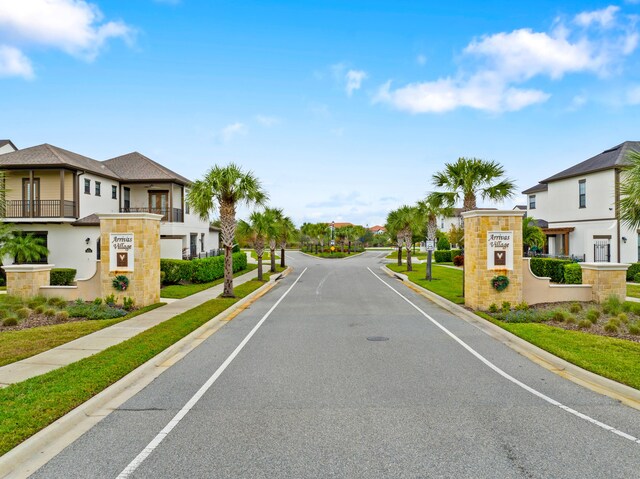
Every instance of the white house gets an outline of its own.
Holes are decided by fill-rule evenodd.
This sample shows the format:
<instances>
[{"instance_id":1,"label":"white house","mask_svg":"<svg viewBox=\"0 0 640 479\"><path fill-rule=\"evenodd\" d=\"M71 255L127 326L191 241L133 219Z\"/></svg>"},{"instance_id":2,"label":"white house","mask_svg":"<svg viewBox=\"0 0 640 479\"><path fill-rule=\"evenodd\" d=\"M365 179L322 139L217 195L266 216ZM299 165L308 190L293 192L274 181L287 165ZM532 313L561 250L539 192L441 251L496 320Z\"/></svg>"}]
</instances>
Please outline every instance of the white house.
<instances>
[{"instance_id":1,"label":"white house","mask_svg":"<svg viewBox=\"0 0 640 479\"><path fill-rule=\"evenodd\" d=\"M523 191L527 198L527 216L535 218L548 238L547 253L554 255L574 255L587 261L636 262L640 260L639 231L627 227L620 222L618 209L620 180L628 151L634 150L640 151L640 141L627 141L541 181L538 185Z\"/></svg>"},{"instance_id":2,"label":"white house","mask_svg":"<svg viewBox=\"0 0 640 479\"><path fill-rule=\"evenodd\" d=\"M184 198L190 184L189 180L137 152L104 161L99 161L47 144L0 154L0 169L5 171L7 193L4 221L13 223L17 229L43 237L50 252L46 261L60 267L76 268L78 278L89 277L95 270L95 262L99 257L99 213L151 212L163 215L160 228L162 257L176 259L206 254L219 248L219 230L190 212Z\"/></svg>"}]
</instances>

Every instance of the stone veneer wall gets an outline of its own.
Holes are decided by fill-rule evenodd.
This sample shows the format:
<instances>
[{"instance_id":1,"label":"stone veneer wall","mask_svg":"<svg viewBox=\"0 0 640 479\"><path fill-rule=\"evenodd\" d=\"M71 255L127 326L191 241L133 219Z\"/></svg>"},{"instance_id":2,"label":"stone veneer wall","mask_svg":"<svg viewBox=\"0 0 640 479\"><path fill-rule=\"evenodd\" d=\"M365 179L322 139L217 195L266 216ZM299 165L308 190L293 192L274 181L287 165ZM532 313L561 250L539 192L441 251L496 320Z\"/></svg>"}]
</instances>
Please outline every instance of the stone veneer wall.
<instances>
[{"instance_id":1,"label":"stone veneer wall","mask_svg":"<svg viewBox=\"0 0 640 479\"><path fill-rule=\"evenodd\" d=\"M473 309L486 310L493 303L499 306L506 300L514 306L523 301L523 268L522 219L524 212L520 211L504 211L496 210L490 211L478 210L462 213L464 224L465 288L465 305ZM513 231L514 235L513 256L513 270L487 270L487 231ZM501 292L494 289L490 283L492 278L499 275L504 275L508 277L510 282L509 286Z\"/></svg>"},{"instance_id":2,"label":"stone veneer wall","mask_svg":"<svg viewBox=\"0 0 640 479\"><path fill-rule=\"evenodd\" d=\"M8 265L3 267L6 273L7 279L7 294L25 298L33 297L38 295L40 286L50 285L50 272L54 265Z\"/></svg>"},{"instance_id":3,"label":"stone veneer wall","mask_svg":"<svg viewBox=\"0 0 640 479\"><path fill-rule=\"evenodd\" d=\"M592 284L592 300L598 303L603 303L610 295L618 296L623 302L626 297L626 272L629 266L628 264L612 263L580 263L582 270L582 280L583 284Z\"/></svg>"},{"instance_id":4,"label":"stone veneer wall","mask_svg":"<svg viewBox=\"0 0 640 479\"><path fill-rule=\"evenodd\" d=\"M100 273L101 277L102 297L113 294L117 297L117 302L121 303L124 297L133 298L135 306L142 307L159 302L160 298L160 223L161 215L146 213L124 213L120 214L99 214L101 237L101 263ZM134 272L110 272L110 233L134 233ZM130 282L127 290L123 292L113 288L112 282L114 277L121 274L127 276Z\"/></svg>"}]
</instances>

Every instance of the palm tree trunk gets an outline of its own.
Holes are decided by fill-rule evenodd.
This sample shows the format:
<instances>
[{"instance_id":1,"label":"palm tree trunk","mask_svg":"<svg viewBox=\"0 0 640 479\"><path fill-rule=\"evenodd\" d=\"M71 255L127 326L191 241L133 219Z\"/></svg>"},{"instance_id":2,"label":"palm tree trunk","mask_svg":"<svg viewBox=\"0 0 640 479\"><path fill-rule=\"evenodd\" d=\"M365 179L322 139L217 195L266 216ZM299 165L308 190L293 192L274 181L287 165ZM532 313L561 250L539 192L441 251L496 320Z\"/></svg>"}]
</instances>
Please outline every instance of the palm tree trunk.
<instances>
[{"instance_id":1,"label":"palm tree trunk","mask_svg":"<svg viewBox=\"0 0 640 479\"><path fill-rule=\"evenodd\" d=\"M398 262L398 266L402 267L402 241L400 236L398 236L397 241L398 252L398 256L397 260Z\"/></svg>"},{"instance_id":2,"label":"palm tree trunk","mask_svg":"<svg viewBox=\"0 0 640 479\"><path fill-rule=\"evenodd\" d=\"M286 266L285 263L285 249L286 245L284 242L280 244L281 250L280 266L283 268Z\"/></svg>"},{"instance_id":3,"label":"palm tree trunk","mask_svg":"<svg viewBox=\"0 0 640 479\"><path fill-rule=\"evenodd\" d=\"M411 255L412 237L412 232L409 230L404 232L404 239L406 251L407 261L407 271L412 271Z\"/></svg>"},{"instance_id":4,"label":"palm tree trunk","mask_svg":"<svg viewBox=\"0 0 640 479\"><path fill-rule=\"evenodd\" d=\"M236 227L235 212L235 204L221 201L220 208L220 221L222 242L225 251L224 272L224 287L222 297L235 297L233 289L233 271L232 250Z\"/></svg>"},{"instance_id":5,"label":"palm tree trunk","mask_svg":"<svg viewBox=\"0 0 640 479\"><path fill-rule=\"evenodd\" d=\"M463 205L463 211L471 211L476 209L477 208L476 201L476 197L474 193L467 193L469 194L465 194Z\"/></svg>"},{"instance_id":6,"label":"palm tree trunk","mask_svg":"<svg viewBox=\"0 0 640 479\"><path fill-rule=\"evenodd\" d=\"M262 281L263 279L263 257L261 253L258 257L258 275L257 277L258 281Z\"/></svg>"}]
</instances>

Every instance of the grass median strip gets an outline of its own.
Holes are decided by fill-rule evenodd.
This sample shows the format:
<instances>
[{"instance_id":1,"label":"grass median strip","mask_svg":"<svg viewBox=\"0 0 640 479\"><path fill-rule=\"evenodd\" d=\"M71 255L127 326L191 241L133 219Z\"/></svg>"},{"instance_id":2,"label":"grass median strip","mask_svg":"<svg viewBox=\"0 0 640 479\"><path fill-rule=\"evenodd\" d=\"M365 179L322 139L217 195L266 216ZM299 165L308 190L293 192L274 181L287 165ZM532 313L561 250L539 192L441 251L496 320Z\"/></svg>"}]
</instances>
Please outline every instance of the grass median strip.
<instances>
[{"instance_id":1,"label":"grass median strip","mask_svg":"<svg viewBox=\"0 0 640 479\"><path fill-rule=\"evenodd\" d=\"M181 299L210 288L223 283L225 278L220 278L220 279L207 283L179 284L166 286L161 289L161 298L177 299ZM234 274L234 278L245 274L258 268L256 264L248 264L246 268Z\"/></svg>"},{"instance_id":2,"label":"grass median strip","mask_svg":"<svg viewBox=\"0 0 640 479\"><path fill-rule=\"evenodd\" d=\"M0 367L35 355L112 325L150 311L164 305L166 303L158 303L137 310L122 317L114 319L82 321L78 321L14 331L6 331L0 334Z\"/></svg>"},{"instance_id":3,"label":"grass median strip","mask_svg":"<svg viewBox=\"0 0 640 479\"><path fill-rule=\"evenodd\" d=\"M636 298L640 298L640 284L636 285L627 285L627 296Z\"/></svg>"},{"instance_id":4,"label":"grass median strip","mask_svg":"<svg viewBox=\"0 0 640 479\"><path fill-rule=\"evenodd\" d=\"M43 375L0 389L0 455L4 454L25 440L120 379L156 355L266 283L253 280L235 287L236 298L217 298L176 316L132 338L92 356Z\"/></svg>"},{"instance_id":5,"label":"grass median strip","mask_svg":"<svg viewBox=\"0 0 640 479\"><path fill-rule=\"evenodd\" d=\"M432 281L425 280L426 270L426 264L414 264L412 272L406 272L406 265L400 266L396 264L387 264L386 266L393 271L407 275L410 281L457 304L464 304L464 299L462 296L462 285L463 271L432 264Z\"/></svg>"},{"instance_id":6,"label":"grass median strip","mask_svg":"<svg viewBox=\"0 0 640 479\"><path fill-rule=\"evenodd\" d=\"M567 361L599 375L640 390L640 344L636 342L596 335L578 331L573 331L538 323L508 323L496 320L486 313L479 312L475 313L489 321L533 344Z\"/></svg>"}]
</instances>

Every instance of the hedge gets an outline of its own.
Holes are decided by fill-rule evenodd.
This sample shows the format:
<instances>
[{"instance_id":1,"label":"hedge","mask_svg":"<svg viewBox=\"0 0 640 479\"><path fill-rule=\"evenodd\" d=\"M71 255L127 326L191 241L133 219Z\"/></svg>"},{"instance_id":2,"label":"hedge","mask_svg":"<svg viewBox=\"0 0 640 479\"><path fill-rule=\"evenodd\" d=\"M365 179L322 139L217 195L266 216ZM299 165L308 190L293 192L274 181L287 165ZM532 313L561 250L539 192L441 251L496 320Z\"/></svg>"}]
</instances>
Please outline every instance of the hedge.
<instances>
[{"instance_id":1,"label":"hedge","mask_svg":"<svg viewBox=\"0 0 640 479\"><path fill-rule=\"evenodd\" d=\"M564 267L569 264L573 264L573 262L569 260L561 260L553 258L531 258L530 263L533 274L540 277L547 277L551 278L551 282L560 283L564 282Z\"/></svg>"},{"instance_id":2,"label":"hedge","mask_svg":"<svg viewBox=\"0 0 640 479\"><path fill-rule=\"evenodd\" d=\"M53 268L50 272L50 286L69 286L74 282L77 271L76 269L68 268Z\"/></svg>"},{"instance_id":3,"label":"hedge","mask_svg":"<svg viewBox=\"0 0 640 479\"><path fill-rule=\"evenodd\" d=\"M436 262L452 262L454 257L458 256L462 254L462 250L456 249L458 250L438 250L434 251L434 258Z\"/></svg>"},{"instance_id":4,"label":"hedge","mask_svg":"<svg viewBox=\"0 0 640 479\"><path fill-rule=\"evenodd\" d=\"M577 263L568 264L564 265L564 282L567 284L582 284L582 270L581 266Z\"/></svg>"},{"instance_id":5,"label":"hedge","mask_svg":"<svg viewBox=\"0 0 640 479\"><path fill-rule=\"evenodd\" d=\"M636 274L640 273L640 263L632 263L628 269L626 275L627 282L628 281L634 281L634 276L635 278Z\"/></svg>"},{"instance_id":6,"label":"hedge","mask_svg":"<svg viewBox=\"0 0 640 479\"><path fill-rule=\"evenodd\" d=\"M224 255L214 257L185 260L161 259L161 275L163 278L163 284L177 284L181 282L206 283L224 277ZM233 264L233 273L237 272L247 268L247 255L243 252L232 254Z\"/></svg>"}]
</instances>

